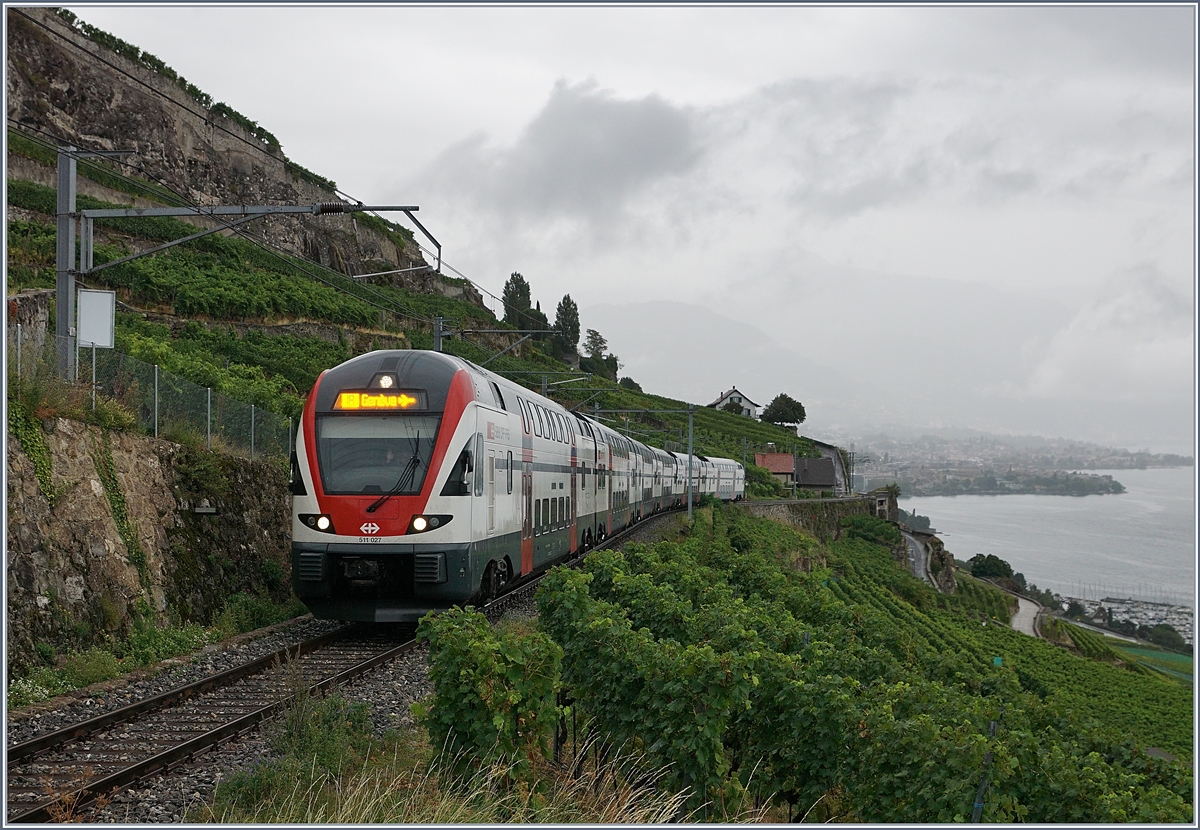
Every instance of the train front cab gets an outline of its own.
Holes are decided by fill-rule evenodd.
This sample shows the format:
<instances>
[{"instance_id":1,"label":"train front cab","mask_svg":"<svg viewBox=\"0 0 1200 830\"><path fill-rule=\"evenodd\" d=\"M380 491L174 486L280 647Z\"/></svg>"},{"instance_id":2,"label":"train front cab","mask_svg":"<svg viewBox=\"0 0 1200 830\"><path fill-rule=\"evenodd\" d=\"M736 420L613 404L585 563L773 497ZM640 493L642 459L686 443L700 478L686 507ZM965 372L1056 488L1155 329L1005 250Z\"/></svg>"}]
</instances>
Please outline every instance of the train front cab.
<instances>
[{"instance_id":1,"label":"train front cab","mask_svg":"<svg viewBox=\"0 0 1200 830\"><path fill-rule=\"evenodd\" d=\"M506 407L500 389L453 358L427 351L370 352L323 373L310 394L298 433L293 468L293 585L297 595L317 617L378 622L414 622L427 612L467 602L480 594L488 565L499 561L509 568L508 579L519 567L524 539L520 522L520 420Z\"/></svg>"}]
</instances>

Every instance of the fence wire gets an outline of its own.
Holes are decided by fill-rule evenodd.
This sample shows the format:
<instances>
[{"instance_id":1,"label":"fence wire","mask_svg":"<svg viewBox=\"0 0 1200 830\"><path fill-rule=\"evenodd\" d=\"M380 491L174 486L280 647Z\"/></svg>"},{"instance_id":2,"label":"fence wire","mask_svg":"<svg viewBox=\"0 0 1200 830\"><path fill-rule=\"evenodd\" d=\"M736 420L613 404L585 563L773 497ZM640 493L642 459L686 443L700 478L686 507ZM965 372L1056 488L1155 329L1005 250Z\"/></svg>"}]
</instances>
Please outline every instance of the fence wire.
<instances>
[{"instance_id":1,"label":"fence wire","mask_svg":"<svg viewBox=\"0 0 1200 830\"><path fill-rule=\"evenodd\" d=\"M212 390L116 350L82 347L76 353L74 377L66 381L91 399L84 405L94 408L96 400L113 399L133 415L139 428L148 434L175 440L202 440L209 449L251 458L289 456L294 428L292 419ZM8 368L18 381L59 375L61 356L74 347L73 340L44 333L23 332L20 324L8 327Z\"/></svg>"}]
</instances>

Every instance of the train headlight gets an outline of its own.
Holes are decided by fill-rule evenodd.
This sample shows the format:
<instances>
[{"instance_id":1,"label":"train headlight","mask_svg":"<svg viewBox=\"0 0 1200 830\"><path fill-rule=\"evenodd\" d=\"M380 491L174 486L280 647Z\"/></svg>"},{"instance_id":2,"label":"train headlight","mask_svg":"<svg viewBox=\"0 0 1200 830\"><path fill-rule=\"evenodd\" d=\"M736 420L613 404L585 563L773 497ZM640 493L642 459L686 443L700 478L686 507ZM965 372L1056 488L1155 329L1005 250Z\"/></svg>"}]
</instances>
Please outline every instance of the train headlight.
<instances>
[{"instance_id":1,"label":"train headlight","mask_svg":"<svg viewBox=\"0 0 1200 830\"><path fill-rule=\"evenodd\" d=\"M335 534L336 531L333 526L331 518L328 514L299 514L298 517L301 523L307 527L325 533Z\"/></svg>"},{"instance_id":2,"label":"train headlight","mask_svg":"<svg viewBox=\"0 0 1200 830\"><path fill-rule=\"evenodd\" d=\"M414 534L427 532L449 523L453 519L452 515L439 514L441 515L417 515L412 518L408 527L408 534Z\"/></svg>"}]
</instances>

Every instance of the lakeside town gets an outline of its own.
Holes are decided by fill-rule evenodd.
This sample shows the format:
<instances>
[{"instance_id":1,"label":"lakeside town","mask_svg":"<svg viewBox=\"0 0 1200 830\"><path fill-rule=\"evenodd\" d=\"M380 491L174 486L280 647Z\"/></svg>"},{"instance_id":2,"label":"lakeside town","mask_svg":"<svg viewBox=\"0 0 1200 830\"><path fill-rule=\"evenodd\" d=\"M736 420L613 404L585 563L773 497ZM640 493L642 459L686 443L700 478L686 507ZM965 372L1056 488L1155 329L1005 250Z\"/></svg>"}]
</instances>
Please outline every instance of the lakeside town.
<instances>
[{"instance_id":1,"label":"lakeside town","mask_svg":"<svg viewBox=\"0 0 1200 830\"><path fill-rule=\"evenodd\" d=\"M1064 495L1114 494L1124 492L1124 486L1110 474L1100 474L1086 471L1191 466L1194 458L1175 454L1119 449L1078 441L1024 436L1001 436L945 431L941 434L925 434L903 437L884 434L859 438L850 444L856 489L867 490L897 482L906 496L1025 493Z\"/></svg>"},{"instance_id":2,"label":"lakeside town","mask_svg":"<svg viewBox=\"0 0 1200 830\"><path fill-rule=\"evenodd\" d=\"M1169 625L1190 645L1194 643L1194 608L1122 598L1105 597L1101 601L1055 595L1062 603L1061 611L1067 612L1073 603L1082 606L1086 620L1100 627L1106 627L1117 633L1125 633L1131 636L1140 628L1151 628L1156 625Z\"/></svg>"}]
</instances>

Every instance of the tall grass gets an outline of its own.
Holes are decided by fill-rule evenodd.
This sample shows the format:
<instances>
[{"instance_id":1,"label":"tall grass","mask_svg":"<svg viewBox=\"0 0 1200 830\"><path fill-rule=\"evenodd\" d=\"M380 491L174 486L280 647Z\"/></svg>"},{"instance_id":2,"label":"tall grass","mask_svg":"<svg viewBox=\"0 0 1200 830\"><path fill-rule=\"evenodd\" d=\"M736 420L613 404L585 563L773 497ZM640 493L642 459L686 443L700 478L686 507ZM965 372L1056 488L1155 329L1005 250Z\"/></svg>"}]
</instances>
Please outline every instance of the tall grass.
<instances>
[{"instance_id":1,"label":"tall grass","mask_svg":"<svg viewBox=\"0 0 1200 830\"><path fill-rule=\"evenodd\" d=\"M219 787L214 804L189 817L193 820L221 823L393 824L595 823L610 824L653 824L692 819L682 811L688 792L662 792L657 786L660 775L642 773L633 755L615 755L601 764L585 764L572 775L570 767L542 764L533 783L517 781L513 769L501 763L456 775L456 758L435 752L416 732L385 737L358 765L326 770L314 755L306 766L298 755L289 754L231 778ZM756 815L729 818L759 819Z\"/></svg>"},{"instance_id":2,"label":"tall grass","mask_svg":"<svg viewBox=\"0 0 1200 830\"><path fill-rule=\"evenodd\" d=\"M646 824L694 820L698 814L685 811L689 792L663 791L666 770L648 770L639 756L606 747L589 738L566 746L556 762L537 757L519 773L512 759L485 765L449 748L432 746L424 730L389 731L381 737L373 734L369 710L363 704L349 702L336 691L323 698L308 695L299 663L293 660L280 668L286 702L283 713L265 729L273 755L231 775L217 787L212 803L191 813L186 820L211 823L362 824L627 823ZM762 821L765 814L761 811L723 817L727 821Z\"/></svg>"}]
</instances>

